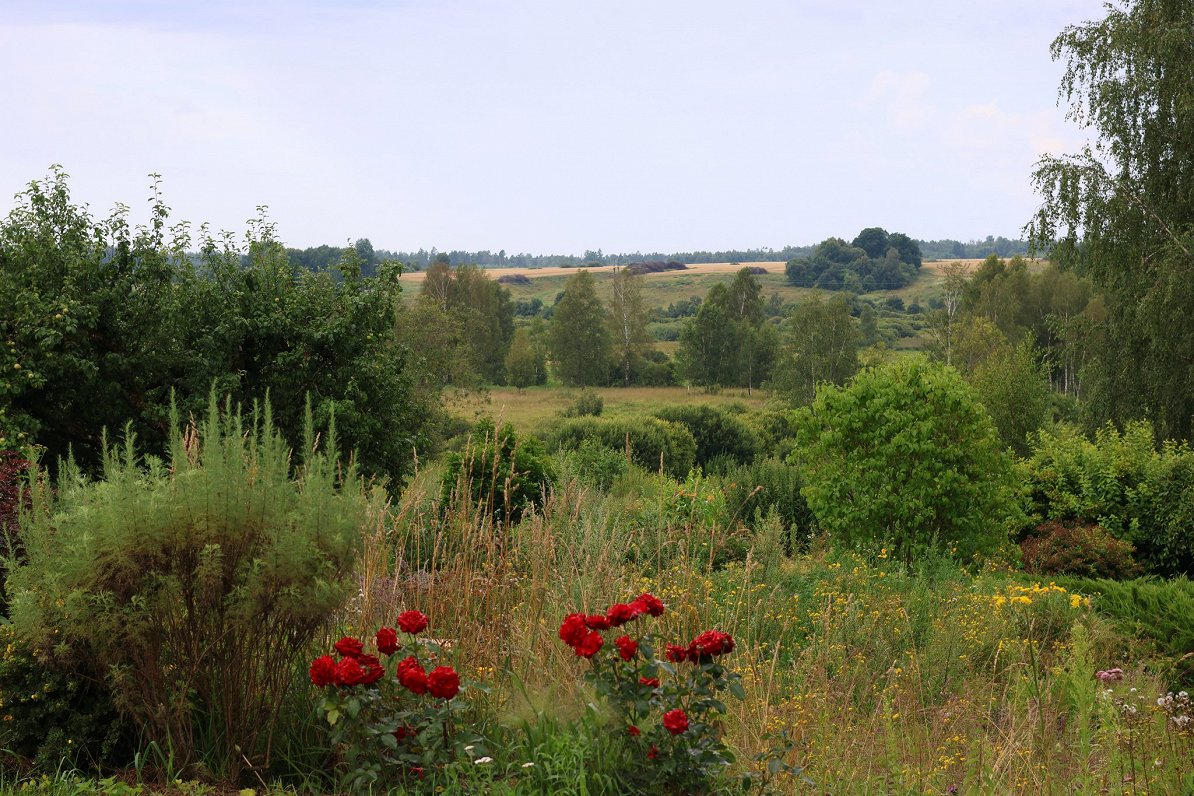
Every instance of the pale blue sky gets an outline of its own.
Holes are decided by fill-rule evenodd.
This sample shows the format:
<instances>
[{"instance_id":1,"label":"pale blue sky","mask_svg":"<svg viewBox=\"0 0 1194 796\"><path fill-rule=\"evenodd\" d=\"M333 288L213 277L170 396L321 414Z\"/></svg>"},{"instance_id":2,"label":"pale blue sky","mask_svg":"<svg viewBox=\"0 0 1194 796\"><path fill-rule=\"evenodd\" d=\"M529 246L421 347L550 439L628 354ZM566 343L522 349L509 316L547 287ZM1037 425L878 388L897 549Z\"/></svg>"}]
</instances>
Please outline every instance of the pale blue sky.
<instances>
[{"instance_id":1,"label":"pale blue sky","mask_svg":"<svg viewBox=\"0 0 1194 796\"><path fill-rule=\"evenodd\" d=\"M1092 0L789 1L635 0L459 0L205 2L0 0L0 71L6 120L0 127L0 212L8 212L13 194L58 162L71 174L75 197L104 214L116 200L143 209L150 172L159 172L174 216L238 231L263 203L289 245L337 244L367 235L379 249L481 249L554 253L720 249L806 244L876 225L924 239L1017 235L1037 205L1028 177L1039 154L1073 150L1084 138L1055 103L1061 65L1051 62L1048 43L1067 25L1102 16L1103 4Z\"/></svg>"}]
</instances>

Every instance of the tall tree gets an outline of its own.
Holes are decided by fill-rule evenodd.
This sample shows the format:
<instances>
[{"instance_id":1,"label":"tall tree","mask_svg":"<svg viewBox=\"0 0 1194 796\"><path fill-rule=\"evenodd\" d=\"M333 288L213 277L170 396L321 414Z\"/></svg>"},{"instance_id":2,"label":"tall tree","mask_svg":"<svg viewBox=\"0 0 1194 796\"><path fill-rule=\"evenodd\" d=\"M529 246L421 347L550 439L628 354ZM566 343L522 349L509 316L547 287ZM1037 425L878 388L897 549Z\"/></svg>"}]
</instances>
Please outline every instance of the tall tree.
<instances>
[{"instance_id":1,"label":"tall tree","mask_svg":"<svg viewBox=\"0 0 1194 796\"><path fill-rule=\"evenodd\" d=\"M809 404L815 396L819 383L842 384L858 370L858 350L860 335L856 321L852 318L848 301L840 294L834 294L826 300L820 293L815 293L797 306L785 323L783 346L773 377L774 388L788 402L797 405Z\"/></svg>"},{"instance_id":2,"label":"tall tree","mask_svg":"<svg viewBox=\"0 0 1194 796\"><path fill-rule=\"evenodd\" d=\"M1070 106L1070 118L1093 131L1096 140L1076 154L1042 158L1033 177L1044 202L1028 229L1034 246L1052 249L1052 257L1089 274L1105 295L1107 332L1088 369L1088 394L1096 419L1124 420L1143 415L1151 417L1160 436L1190 436L1194 430L1194 327L1190 311L1194 304L1194 4L1184 0L1133 0L1120 6L1108 4L1106 18L1066 28L1052 43L1052 55L1066 63L1059 94Z\"/></svg>"},{"instance_id":3,"label":"tall tree","mask_svg":"<svg viewBox=\"0 0 1194 796\"><path fill-rule=\"evenodd\" d=\"M614 362L621 373L624 387L630 385L633 371L653 346L653 341L646 328L647 314L643 301L638 277L627 268L619 268L613 275L608 313Z\"/></svg>"},{"instance_id":4,"label":"tall tree","mask_svg":"<svg viewBox=\"0 0 1194 796\"><path fill-rule=\"evenodd\" d=\"M738 351L738 324L729 309L729 292L726 284L718 283L711 288L696 315L685 323L681 331L679 347L676 356L678 373L683 378L693 384L709 390L732 383L735 361Z\"/></svg>"},{"instance_id":5,"label":"tall tree","mask_svg":"<svg viewBox=\"0 0 1194 796\"><path fill-rule=\"evenodd\" d=\"M596 294L593 277L587 269L581 269L568 279L561 297L554 308L549 335L549 347L554 368L563 382L576 386L588 386L602 384L607 377L610 354L610 341L605 308Z\"/></svg>"}]
</instances>

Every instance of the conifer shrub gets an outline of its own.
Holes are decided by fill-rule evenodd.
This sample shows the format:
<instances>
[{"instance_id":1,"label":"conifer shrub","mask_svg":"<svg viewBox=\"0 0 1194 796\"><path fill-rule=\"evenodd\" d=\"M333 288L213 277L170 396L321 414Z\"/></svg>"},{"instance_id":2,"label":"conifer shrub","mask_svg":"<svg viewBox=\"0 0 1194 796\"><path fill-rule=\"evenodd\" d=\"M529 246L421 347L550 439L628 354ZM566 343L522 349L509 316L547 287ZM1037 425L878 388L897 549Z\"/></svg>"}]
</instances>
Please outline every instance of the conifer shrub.
<instances>
[{"instance_id":1,"label":"conifer shrub","mask_svg":"<svg viewBox=\"0 0 1194 796\"><path fill-rule=\"evenodd\" d=\"M685 479L696 460L697 443L692 433L682 425L653 417L637 417L610 419L587 417L563 421L548 436L549 450L574 450L586 440L594 440L613 450L628 451L632 461L647 471L656 472L662 468L664 473L679 480Z\"/></svg>"},{"instance_id":2,"label":"conifer shrub","mask_svg":"<svg viewBox=\"0 0 1194 796\"><path fill-rule=\"evenodd\" d=\"M441 506L445 512L465 499L498 526L507 526L518 523L533 506L542 506L555 477L554 469L539 440L532 436L519 438L509 423L498 430L492 420L483 420L474 427L463 449L447 456L440 486Z\"/></svg>"},{"instance_id":3,"label":"conifer shrub","mask_svg":"<svg viewBox=\"0 0 1194 796\"><path fill-rule=\"evenodd\" d=\"M362 529L380 505L382 494L368 495L352 466L341 468L336 463L334 433L323 451L316 451L308 420L306 454L296 466L267 409L247 419L228 406L219 409L213 396L203 425L182 431L175 418L168 458L140 457L130 433L119 450L105 444L102 480L90 481L69 463L62 468L54 490L42 480L32 494L32 505L22 521L26 559L10 562L9 588L13 629L27 645L58 661L86 662L109 684L115 706L135 724L143 743L170 757L177 771L201 770L235 781L247 761L256 767L270 764L273 727L296 670L295 661L350 593Z\"/></svg>"}]
</instances>

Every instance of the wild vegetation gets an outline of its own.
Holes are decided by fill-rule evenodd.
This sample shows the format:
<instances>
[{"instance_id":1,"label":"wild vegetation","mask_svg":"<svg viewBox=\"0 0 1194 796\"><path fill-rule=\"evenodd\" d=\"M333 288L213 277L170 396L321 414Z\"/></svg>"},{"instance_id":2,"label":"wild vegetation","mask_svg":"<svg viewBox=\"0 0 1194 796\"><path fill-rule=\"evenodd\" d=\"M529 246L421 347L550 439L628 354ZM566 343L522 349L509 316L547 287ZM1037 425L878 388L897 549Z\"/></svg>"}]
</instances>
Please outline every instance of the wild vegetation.
<instances>
[{"instance_id":1,"label":"wild vegetation","mask_svg":"<svg viewBox=\"0 0 1194 796\"><path fill-rule=\"evenodd\" d=\"M0 790L63 793L744 793L1189 793L1194 791L1194 460L1189 392L1188 280L1193 219L1181 192L1194 162L1189 141L1191 10L1180 4L1139 0L1056 40L1069 65L1064 88L1101 143L1080 156L1044 160L1037 175L1045 203L1031 230L1047 262L997 250L980 263L925 264L914 240L878 227L792 255L787 276L744 267L693 290L692 273L589 272L502 284L478 262L428 257L421 292L404 295L401 266L367 244L288 253L261 217L241 240L172 222L155 185L149 226L130 229L122 209L101 222L72 202L62 170L30 185L0 229L0 517L4 533L0 670ZM794 272L831 293L783 283Z\"/></svg>"}]
</instances>

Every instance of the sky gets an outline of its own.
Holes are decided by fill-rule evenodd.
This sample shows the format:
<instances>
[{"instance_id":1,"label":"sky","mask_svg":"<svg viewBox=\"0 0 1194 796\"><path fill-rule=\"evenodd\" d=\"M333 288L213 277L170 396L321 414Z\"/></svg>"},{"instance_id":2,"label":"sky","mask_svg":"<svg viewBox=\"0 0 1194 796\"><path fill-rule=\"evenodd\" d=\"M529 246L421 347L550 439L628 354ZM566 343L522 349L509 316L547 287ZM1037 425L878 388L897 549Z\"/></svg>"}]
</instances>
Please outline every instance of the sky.
<instances>
[{"instance_id":1,"label":"sky","mask_svg":"<svg viewBox=\"0 0 1194 796\"><path fill-rule=\"evenodd\" d=\"M1049 44L1066 26L1103 16L1102 0L757 0L257 0L0 0L0 206L6 215L25 186L59 163L70 176L72 196L102 217L119 201L143 222L153 172L175 219L240 232L263 204L287 246L339 245L366 236L381 250L504 250L508 253L665 252L807 245L876 225L921 239L1017 237L1037 206L1030 173L1040 154L1076 151L1088 135L1068 120L1056 94L1063 65L1050 59Z\"/></svg>"}]
</instances>

